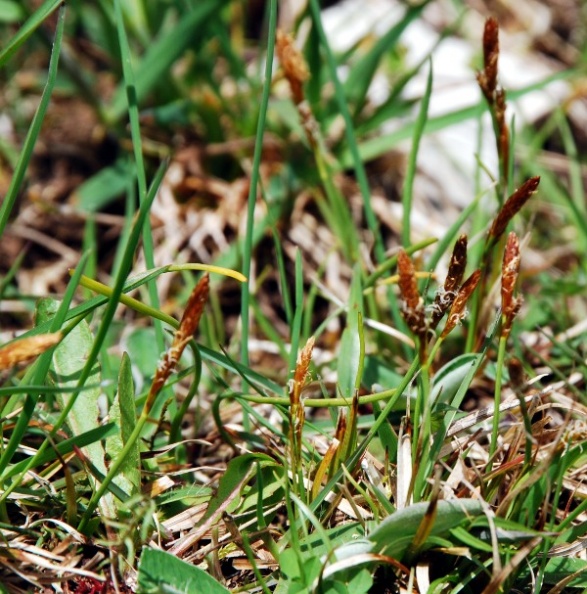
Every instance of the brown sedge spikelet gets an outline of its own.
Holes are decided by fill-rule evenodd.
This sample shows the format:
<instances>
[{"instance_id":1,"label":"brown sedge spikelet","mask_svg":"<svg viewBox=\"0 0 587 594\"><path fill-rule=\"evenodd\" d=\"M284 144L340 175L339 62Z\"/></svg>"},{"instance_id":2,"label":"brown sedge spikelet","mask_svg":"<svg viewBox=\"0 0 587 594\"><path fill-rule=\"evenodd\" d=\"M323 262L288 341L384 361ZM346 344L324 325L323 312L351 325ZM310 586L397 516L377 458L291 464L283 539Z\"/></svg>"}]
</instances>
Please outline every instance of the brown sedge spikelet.
<instances>
[{"instance_id":1,"label":"brown sedge spikelet","mask_svg":"<svg viewBox=\"0 0 587 594\"><path fill-rule=\"evenodd\" d=\"M504 180L508 180L509 154L509 128L505 119L506 105L506 91L500 88L496 91L495 98L495 116L498 132L498 152L502 163L503 175Z\"/></svg>"},{"instance_id":2,"label":"brown sedge spikelet","mask_svg":"<svg viewBox=\"0 0 587 594\"><path fill-rule=\"evenodd\" d=\"M304 99L303 88L303 84L309 77L309 71L304 59L300 52L296 47L292 36L278 29L276 36L276 51L283 68L285 76L290 86L294 102L299 105Z\"/></svg>"},{"instance_id":3,"label":"brown sedge spikelet","mask_svg":"<svg viewBox=\"0 0 587 594\"><path fill-rule=\"evenodd\" d=\"M434 302L432 306L432 313L430 323L430 328L436 328L439 322L452 305L462 281L466 267L467 261L467 249L468 241L467 237L464 233L456 241L451 257L445 282L442 288L437 291Z\"/></svg>"},{"instance_id":4,"label":"brown sedge spikelet","mask_svg":"<svg viewBox=\"0 0 587 594\"><path fill-rule=\"evenodd\" d=\"M310 365L315 341L314 337L310 337L302 349L299 355L294 372L293 383L290 393L290 405L299 404L300 400L300 396L309 374L309 365Z\"/></svg>"},{"instance_id":5,"label":"brown sedge spikelet","mask_svg":"<svg viewBox=\"0 0 587 594\"><path fill-rule=\"evenodd\" d=\"M178 328L175 333L171 347L165 353L158 367L152 382L148 397L145 405L146 411L150 409L157 395L176 366L185 348L196 332L202 314L209 295L209 275L205 274L195 287L191 294Z\"/></svg>"},{"instance_id":6,"label":"brown sedge spikelet","mask_svg":"<svg viewBox=\"0 0 587 594\"><path fill-rule=\"evenodd\" d=\"M39 355L59 343L63 336L61 332L58 332L38 335L19 339L8 344L0 348L0 371L12 368L22 362L27 361Z\"/></svg>"},{"instance_id":7,"label":"brown sedge spikelet","mask_svg":"<svg viewBox=\"0 0 587 594\"><path fill-rule=\"evenodd\" d=\"M484 29L483 38L484 69L476 75L480 87L484 95L490 106L494 104L497 85L498 59L499 57L499 32L497 20L491 17L486 20Z\"/></svg>"},{"instance_id":8,"label":"brown sedge spikelet","mask_svg":"<svg viewBox=\"0 0 587 594\"><path fill-rule=\"evenodd\" d=\"M408 254L402 248L398 255L398 267L400 295L403 301L401 311L406 322L411 331L417 336L421 338L425 338L427 331L423 301L419 293L417 285L417 280L414 265Z\"/></svg>"},{"instance_id":9,"label":"brown sedge spikelet","mask_svg":"<svg viewBox=\"0 0 587 594\"><path fill-rule=\"evenodd\" d=\"M304 407L301 401L301 393L309 375L309 366L311 361L314 344L314 337L310 337L299 354L295 369L290 392L290 441L294 458L292 462L295 469L301 457L302 432L305 419Z\"/></svg>"},{"instance_id":10,"label":"brown sedge spikelet","mask_svg":"<svg viewBox=\"0 0 587 594\"><path fill-rule=\"evenodd\" d=\"M466 314L466 304L479 282L481 275L481 271L478 269L473 272L463 284L458 293L451 307L446 324L441 334L441 339L443 339L459 324Z\"/></svg>"},{"instance_id":11,"label":"brown sedge spikelet","mask_svg":"<svg viewBox=\"0 0 587 594\"><path fill-rule=\"evenodd\" d=\"M512 218L516 215L536 191L540 182L540 176L535 176L525 181L507 200L495 218L489 233L488 239L490 244L494 244L501 236L504 232Z\"/></svg>"},{"instance_id":12,"label":"brown sedge spikelet","mask_svg":"<svg viewBox=\"0 0 587 594\"><path fill-rule=\"evenodd\" d=\"M481 90L487 101L492 112L496 131L497 149L501 164L503 181L507 183L509 160L509 129L505 117L506 108L505 91L498 86L499 37L499 27L496 19L492 17L486 19L483 36L483 44L484 66L483 70L477 74L477 80Z\"/></svg>"},{"instance_id":13,"label":"brown sedge spikelet","mask_svg":"<svg viewBox=\"0 0 587 594\"><path fill-rule=\"evenodd\" d=\"M502 305L502 336L509 336L514 319L518 312L522 302L521 298L514 296L515 288L519 274L521 260L520 253L519 241L515 233L511 232L508 237L504 253L502 269L501 301Z\"/></svg>"},{"instance_id":14,"label":"brown sedge spikelet","mask_svg":"<svg viewBox=\"0 0 587 594\"><path fill-rule=\"evenodd\" d=\"M303 85L310 77L309 70L302 55L295 45L294 41L292 36L278 29L276 36L276 49L277 55L281 63L285 77L289 84L293 100L297 107L301 122L310 146L315 150L319 145L319 126L309 104L305 99L303 89Z\"/></svg>"}]
</instances>

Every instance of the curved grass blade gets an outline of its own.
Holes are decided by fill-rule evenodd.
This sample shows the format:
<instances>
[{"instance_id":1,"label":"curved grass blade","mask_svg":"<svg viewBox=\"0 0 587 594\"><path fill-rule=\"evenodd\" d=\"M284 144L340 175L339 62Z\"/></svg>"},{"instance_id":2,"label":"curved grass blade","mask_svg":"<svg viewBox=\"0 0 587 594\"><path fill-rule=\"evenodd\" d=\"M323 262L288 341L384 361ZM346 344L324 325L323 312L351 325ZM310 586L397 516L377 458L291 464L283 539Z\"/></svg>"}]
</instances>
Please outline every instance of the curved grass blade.
<instances>
[{"instance_id":1,"label":"curved grass blade","mask_svg":"<svg viewBox=\"0 0 587 594\"><path fill-rule=\"evenodd\" d=\"M60 10L48 72L47 82L38 107L29 129L16 167L13 174L11 182L0 209L0 237L2 236L18 194L31 158L33 150L41 128L49 103L56 79L60 52L64 29L65 17L65 6L63 5ZM55 2L54 10L60 2ZM0 65L2 64L1 53L0 55ZM40 20L36 25L40 24Z\"/></svg>"},{"instance_id":2,"label":"curved grass blade","mask_svg":"<svg viewBox=\"0 0 587 594\"><path fill-rule=\"evenodd\" d=\"M249 192L247 204L247 218L242 257L243 257L243 273L246 278L250 278L255 223L254 218L261 160L263 145L263 138L265 129L271 84L273 60L275 49L276 26L277 20L277 0L271 0L269 7L269 16L267 50L265 73L265 78L259 111ZM250 287L248 279L242 286L241 297L242 301L241 306L241 360L244 365L248 365L249 357L248 358L249 314Z\"/></svg>"},{"instance_id":3,"label":"curved grass blade","mask_svg":"<svg viewBox=\"0 0 587 594\"><path fill-rule=\"evenodd\" d=\"M430 61L428 74L425 91L422 97L420 109L416 122L412 139L411 146L402 194L403 217L402 232L402 244L405 248L411 244L411 212L413 188L414 180L416 172L417 156L420 143L426 124L428 117L428 111L432 89L433 72L432 61Z\"/></svg>"},{"instance_id":4,"label":"curved grass blade","mask_svg":"<svg viewBox=\"0 0 587 594\"><path fill-rule=\"evenodd\" d=\"M24 25L20 28L18 32L0 53L0 69L14 55L23 44L43 22L48 17L57 9L61 7L61 12L64 12L64 4L63 0L48 0L30 16Z\"/></svg>"},{"instance_id":5,"label":"curved grass blade","mask_svg":"<svg viewBox=\"0 0 587 594\"><path fill-rule=\"evenodd\" d=\"M146 53L138 64L136 69L137 73L134 87L135 99L139 103L145 96L161 79L170 69L174 61L206 31L208 21L214 12L218 10L223 5L215 0L205 0L195 4L193 10L185 12L175 27L170 28L165 34L151 44ZM113 122L117 121L125 114L126 104L126 80L115 93L111 106L107 110L107 120Z\"/></svg>"}]
</instances>

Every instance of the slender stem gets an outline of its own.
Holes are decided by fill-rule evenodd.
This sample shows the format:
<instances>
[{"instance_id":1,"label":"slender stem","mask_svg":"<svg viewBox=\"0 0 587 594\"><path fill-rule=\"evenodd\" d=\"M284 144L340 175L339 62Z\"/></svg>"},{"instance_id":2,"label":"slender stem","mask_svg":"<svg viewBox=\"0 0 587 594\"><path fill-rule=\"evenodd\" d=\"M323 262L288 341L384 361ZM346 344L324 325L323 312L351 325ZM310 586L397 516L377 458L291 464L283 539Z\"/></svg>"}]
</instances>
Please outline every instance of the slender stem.
<instances>
[{"instance_id":1,"label":"slender stem","mask_svg":"<svg viewBox=\"0 0 587 594\"><path fill-rule=\"evenodd\" d=\"M489 460L491 460L496 452L499 428L500 415L499 410L501 402L501 396L503 376L503 370L505 359L507 340L507 335L502 334L499 341L495 383L494 404L494 412L491 438L489 452Z\"/></svg>"},{"instance_id":2,"label":"slender stem","mask_svg":"<svg viewBox=\"0 0 587 594\"><path fill-rule=\"evenodd\" d=\"M272 69L275 43L277 11L277 0L271 0L269 11L268 42L265 75L258 120L248 200L247 219L243 252L243 274L248 280L242 285L241 318L241 361L242 365L248 365L249 357L248 352L250 281L253 242L254 220L260 166L263 146L263 142L272 76Z\"/></svg>"},{"instance_id":3,"label":"slender stem","mask_svg":"<svg viewBox=\"0 0 587 594\"><path fill-rule=\"evenodd\" d=\"M352 403L350 399L338 397L336 398L304 398L303 403L304 407L317 408L341 407L350 406ZM240 395L229 396L236 398L259 404L269 404L279 406L290 406L290 401L289 397L269 397L252 394L242 394ZM359 397L359 405L362 405L385 400L396 393L396 388L392 388L387 390L362 396Z\"/></svg>"}]
</instances>

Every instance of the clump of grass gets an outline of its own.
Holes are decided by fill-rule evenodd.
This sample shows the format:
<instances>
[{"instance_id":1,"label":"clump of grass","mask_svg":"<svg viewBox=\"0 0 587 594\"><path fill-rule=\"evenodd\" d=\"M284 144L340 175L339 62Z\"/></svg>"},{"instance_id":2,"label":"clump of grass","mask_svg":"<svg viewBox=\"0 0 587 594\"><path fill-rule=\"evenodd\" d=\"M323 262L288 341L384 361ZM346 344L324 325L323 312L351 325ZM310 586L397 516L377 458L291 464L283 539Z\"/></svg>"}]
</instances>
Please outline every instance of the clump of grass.
<instances>
[{"instance_id":1,"label":"clump of grass","mask_svg":"<svg viewBox=\"0 0 587 594\"><path fill-rule=\"evenodd\" d=\"M133 18L118 1L114 13L84 5L69 9L80 25L95 16L95 27L87 29L90 41L111 40L109 60L124 58L113 99L94 97L98 113L117 135L125 166L109 167L108 174L127 195L122 235L110 268L102 268L90 252L82 254L60 300L37 304L35 325L0 349L0 398L4 445L0 458L0 524L7 554L0 557L10 593L55 582L72 591L103 587L121 591L156 591L373 592L382 588L427 592L556 591L585 588L585 563L574 554L585 532L585 502L575 476L585 454L585 436L573 421L584 416L584 394L572 385L565 372L586 367L572 345L551 341L533 352L522 335L525 314L522 297L536 287L522 267L527 247L515 231L522 209L530 209L541 178L534 174L513 189L531 163L516 168L514 139L506 121L506 95L498 81L499 45L497 20L487 20L482 43L484 66L477 76L485 107L491 114L500 166L496 212L474 254L462 229L469 217L483 218L476 200L446 236L412 244L410 223L419 143L427 128L433 69L414 125L406 126L413 140L402 196L404 226L399 236L388 233L394 252L385 253L382 222L376 220L361 150L364 132L407 109L400 90L415 72L406 70L397 90L380 110L369 104L367 90L386 53L401 55L397 40L424 7L407 8L400 22L375 45L349 52L350 87L338 80L337 59L326 40L317 3L312 0L305 14L311 28L304 48L296 47L296 34L275 31L276 2L269 3L267 51L256 45L257 75L245 59L238 3L201 2L186 14L155 1ZM148 213L158 194L171 191L165 161L153 168L145 134L147 107L160 117L187 117L213 146L186 187L223 187L223 199L248 196L238 204L247 219L224 252L214 251L214 262L156 264L160 237ZM56 77L65 17L61 8L45 93L21 152L0 217L0 236L9 228ZM141 326L148 319L156 326L151 340L162 357L157 365L141 348L122 352L124 324ZM0 65L15 58L29 36L60 3L49 3L35 11L0 55ZM239 322L227 330L232 304L220 299L225 287L207 275L216 271L244 282ZM558 348L571 360L556 383L537 375ZM180 58L182 76L207 88L188 92L172 67L192 37L194 55ZM156 283L172 272L182 281L161 299ZM183 206L189 213L208 209L205 192ZM18 295L18 270L12 269L2 291ZM437 289L434 267L445 256L448 273ZM106 191L89 209L93 218L114 196ZM232 175L221 181L217 157L223 150ZM344 141L333 132L339 110L346 124ZM287 95L277 100L277 78L287 80ZM273 41L282 72L272 76ZM228 228L232 215L218 208L217 219ZM241 118L240 101L246 101L254 115ZM69 83L81 94L84 82L74 77ZM148 270L133 269L139 253ZM425 248L438 240L439 248L430 256ZM98 236L88 221L85 238ZM354 181L341 172L351 163ZM197 283L190 273L206 271ZM218 336L231 336L219 347Z\"/></svg>"}]
</instances>

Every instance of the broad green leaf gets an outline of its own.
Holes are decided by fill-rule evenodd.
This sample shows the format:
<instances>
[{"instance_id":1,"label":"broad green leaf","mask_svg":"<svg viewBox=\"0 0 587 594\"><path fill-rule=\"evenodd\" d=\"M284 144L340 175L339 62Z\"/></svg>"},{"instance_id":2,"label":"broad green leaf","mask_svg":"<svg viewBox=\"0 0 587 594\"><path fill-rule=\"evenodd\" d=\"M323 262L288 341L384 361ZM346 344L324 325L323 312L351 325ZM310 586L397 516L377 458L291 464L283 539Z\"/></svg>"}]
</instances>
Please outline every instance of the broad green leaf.
<instances>
[{"instance_id":1,"label":"broad green leaf","mask_svg":"<svg viewBox=\"0 0 587 594\"><path fill-rule=\"evenodd\" d=\"M86 212L97 212L107 205L116 198L126 193L129 185L129 179L133 174L133 168L126 156L117 160L114 164L109 167L104 168L80 185L74 193L74 198L77 202L80 209Z\"/></svg>"},{"instance_id":2,"label":"broad green leaf","mask_svg":"<svg viewBox=\"0 0 587 594\"><path fill-rule=\"evenodd\" d=\"M221 509L224 511L230 507L225 505L228 502L236 502L240 494L242 488L256 473L256 464L260 464L261 468L269 466L278 466L274 459L264 454L245 454L232 459L229 463L225 472L220 479L217 493L212 499L206 512L200 523L203 523Z\"/></svg>"},{"instance_id":3,"label":"broad green leaf","mask_svg":"<svg viewBox=\"0 0 587 594\"><path fill-rule=\"evenodd\" d=\"M342 546L335 551L335 557L338 562L360 554L375 553L387 555L401 561L412 543L429 507L429 503L421 502L397 511L383 520L369 535L368 539L356 540ZM450 535L450 530L473 520L484 512L479 500L467 499L457 499L455 500L438 500L436 514L428 537L428 541L436 537L446 537Z\"/></svg>"},{"instance_id":4,"label":"broad green leaf","mask_svg":"<svg viewBox=\"0 0 587 594\"><path fill-rule=\"evenodd\" d=\"M573 574L577 574L575 578L567 585L567 587L580 588L587 588L587 563L584 559L569 557L556 557L549 560L544 571L544 579L547 584L557 584Z\"/></svg>"},{"instance_id":5,"label":"broad green leaf","mask_svg":"<svg viewBox=\"0 0 587 594\"><path fill-rule=\"evenodd\" d=\"M366 355L364 370L362 378L362 383L365 388L370 391L377 392L397 387L402 380L402 376L389 367L386 363L377 357L370 355ZM409 398L415 399L415 395L413 390L405 390L401 397L398 399L393 408L394 411L406 410L406 399Z\"/></svg>"},{"instance_id":6,"label":"broad green leaf","mask_svg":"<svg viewBox=\"0 0 587 594\"><path fill-rule=\"evenodd\" d=\"M146 8L146 3L142 0L121 0L121 6L125 21L137 36L144 43L148 43L150 37L149 32L149 26L147 21Z\"/></svg>"},{"instance_id":7,"label":"broad green leaf","mask_svg":"<svg viewBox=\"0 0 587 594\"><path fill-rule=\"evenodd\" d=\"M165 506L174 507L174 504L179 503L185 508L209 501L213 493L212 488L202 485L190 485L159 494L155 499L159 508ZM175 512L172 511L168 512L166 507L165 512L168 516Z\"/></svg>"},{"instance_id":8,"label":"broad green leaf","mask_svg":"<svg viewBox=\"0 0 587 594\"><path fill-rule=\"evenodd\" d=\"M61 342L54 351L52 359L52 368L55 375L54 379L55 385L70 388L76 387L93 345L94 338L87 322L82 319ZM78 436L99 427L99 417L98 400L100 396L100 388L85 389L77 393L65 392L56 395L61 408L68 406L71 399L75 399L71 408L67 421L73 435ZM107 474L104 449L100 441L85 446L82 450L97 472L103 476ZM47 322L57 313L60 303L56 300L48 298L39 300L36 310L36 318L39 323ZM115 517L114 498L109 492L101 500L101 510L105 517ZM101 377L99 366L96 365L87 378L88 384L99 385ZM98 483L94 476L90 474L90 482L95 489Z\"/></svg>"},{"instance_id":9,"label":"broad green leaf","mask_svg":"<svg viewBox=\"0 0 587 594\"><path fill-rule=\"evenodd\" d=\"M153 370L156 369L159 361L160 355L155 338L154 328L150 327L141 327L134 330L129 334L125 341L129 356L134 366L143 378L148 378L153 374Z\"/></svg>"},{"instance_id":10,"label":"broad green leaf","mask_svg":"<svg viewBox=\"0 0 587 594\"><path fill-rule=\"evenodd\" d=\"M134 382L132 378L131 363L128 355L125 351L122 357L118 382L118 390L109 412L109 419L118 425L119 433L106 441L106 451L112 460L116 459L126 444L136 425L136 412ZM141 484L139 443L135 442L133 449L127 455L120 469L120 473L113 481L130 496L140 493Z\"/></svg>"},{"instance_id":11,"label":"broad green leaf","mask_svg":"<svg viewBox=\"0 0 587 594\"><path fill-rule=\"evenodd\" d=\"M299 544L299 553L304 564L305 578L311 583L317 578L320 573L323 563L322 559L333 547L343 545L350 542L363 534L361 526L355 523L345 524L324 531L328 538L329 542L325 543L321 535L316 532L303 539ZM304 585L298 561L298 554L292 548L288 548L280 556L279 560L282 576L275 590L275 594L289 594L293 592L308 592L308 587Z\"/></svg>"},{"instance_id":12,"label":"broad green leaf","mask_svg":"<svg viewBox=\"0 0 587 594\"><path fill-rule=\"evenodd\" d=\"M429 506L428 502L420 502L398 511L384 519L378 527L369 534L369 539L373 544L373 551L401 559L412 542ZM446 536L451 529L466 522L471 521L484 512L480 501L472 499L438 500L436 516L429 536Z\"/></svg>"},{"instance_id":13,"label":"broad green leaf","mask_svg":"<svg viewBox=\"0 0 587 594\"><path fill-rule=\"evenodd\" d=\"M431 399L432 403L446 403L452 400L470 372L472 367L476 367L482 355L469 353L458 356L445 365L435 374L432 386Z\"/></svg>"},{"instance_id":14,"label":"broad green leaf","mask_svg":"<svg viewBox=\"0 0 587 594\"><path fill-rule=\"evenodd\" d=\"M260 494L257 483L246 495L239 506L238 510L240 514L255 507L260 499L266 506L279 500L283 500L284 481L284 477L283 467L278 466L268 467L261 470L263 480L262 491Z\"/></svg>"},{"instance_id":15,"label":"broad green leaf","mask_svg":"<svg viewBox=\"0 0 587 594\"><path fill-rule=\"evenodd\" d=\"M141 555L138 571L138 581L139 591L143 594L227 594L230 592L216 580L200 568L185 562L173 555L164 551L146 548Z\"/></svg>"}]
</instances>

